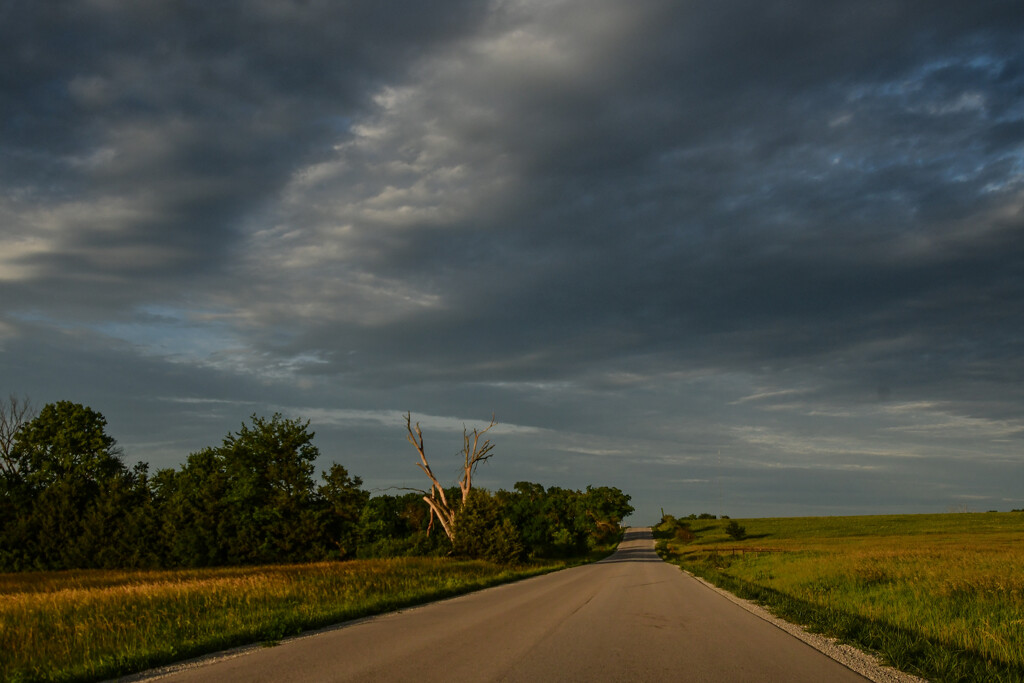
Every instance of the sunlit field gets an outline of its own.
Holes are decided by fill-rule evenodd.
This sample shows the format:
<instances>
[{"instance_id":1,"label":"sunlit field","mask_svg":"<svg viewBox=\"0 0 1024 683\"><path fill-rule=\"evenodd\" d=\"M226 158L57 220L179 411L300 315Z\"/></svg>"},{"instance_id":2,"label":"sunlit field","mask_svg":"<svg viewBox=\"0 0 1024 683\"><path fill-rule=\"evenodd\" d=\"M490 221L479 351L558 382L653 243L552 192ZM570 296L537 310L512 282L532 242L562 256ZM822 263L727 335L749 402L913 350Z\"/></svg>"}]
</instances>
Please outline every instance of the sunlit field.
<instances>
[{"instance_id":1,"label":"sunlit field","mask_svg":"<svg viewBox=\"0 0 1024 683\"><path fill-rule=\"evenodd\" d=\"M472 590L563 567L564 562L511 568L480 561L462 561L439 558L403 558L294 565L167 571L82 571L0 574L0 681L97 680L243 644L273 641L309 629Z\"/></svg>"},{"instance_id":2,"label":"sunlit field","mask_svg":"<svg viewBox=\"0 0 1024 683\"><path fill-rule=\"evenodd\" d=\"M686 569L736 593L757 600L785 618L876 651L896 667L937 681L1024 680L1024 513L961 514L736 520L747 532L740 542L726 535L727 520L689 520L689 534L667 523L656 529L662 553Z\"/></svg>"}]
</instances>

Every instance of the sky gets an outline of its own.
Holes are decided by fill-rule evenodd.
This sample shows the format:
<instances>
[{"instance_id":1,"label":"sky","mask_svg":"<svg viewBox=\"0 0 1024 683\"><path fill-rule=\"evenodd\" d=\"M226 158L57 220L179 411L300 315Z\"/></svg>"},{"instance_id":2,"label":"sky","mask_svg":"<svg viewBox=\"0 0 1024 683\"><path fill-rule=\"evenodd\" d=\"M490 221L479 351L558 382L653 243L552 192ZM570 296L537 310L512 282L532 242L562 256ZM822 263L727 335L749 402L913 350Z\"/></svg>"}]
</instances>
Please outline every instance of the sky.
<instances>
[{"instance_id":1,"label":"sky","mask_svg":"<svg viewBox=\"0 0 1024 683\"><path fill-rule=\"evenodd\" d=\"M325 466L338 461L375 493L426 485L405 435L404 413L421 423L433 471L455 484L463 429L483 428L494 414L494 457L478 471L478 485L507 489L522 480L563 487L616 486L632 496L634 526L699 511L741 517L1005 510L1024 508L1024 18L1019 1L802 1L448 0L435 2L8 0L0 1L0 394L83 403L102 413L127 462L178 468L190 453L216 444L255 414L308 419Z\"/></svg>"}]
</instances>

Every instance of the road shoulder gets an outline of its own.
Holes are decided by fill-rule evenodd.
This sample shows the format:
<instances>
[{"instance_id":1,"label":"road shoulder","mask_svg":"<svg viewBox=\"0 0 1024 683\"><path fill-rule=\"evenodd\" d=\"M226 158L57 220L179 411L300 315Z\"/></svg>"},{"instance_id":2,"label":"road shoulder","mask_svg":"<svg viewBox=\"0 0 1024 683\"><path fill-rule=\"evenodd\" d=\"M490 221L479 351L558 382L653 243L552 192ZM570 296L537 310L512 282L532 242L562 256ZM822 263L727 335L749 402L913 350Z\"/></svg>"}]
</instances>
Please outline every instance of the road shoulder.
<instances>
[{"instance_id":1,"label":"road shoulder","mask_svg":"<svg viewBox=\"0 0 1024 683\"><path fill-rule=\"evenodd\" d=\"M822 653L875 683L927 683L926 680L882 664L876 657L852 646L821 635L806 631L800 626L776 617L763 607L751 601L739 597L685 570L680 570L710 590L715 592L754 615L797 638Z\"/></svg>"}]
</instances>

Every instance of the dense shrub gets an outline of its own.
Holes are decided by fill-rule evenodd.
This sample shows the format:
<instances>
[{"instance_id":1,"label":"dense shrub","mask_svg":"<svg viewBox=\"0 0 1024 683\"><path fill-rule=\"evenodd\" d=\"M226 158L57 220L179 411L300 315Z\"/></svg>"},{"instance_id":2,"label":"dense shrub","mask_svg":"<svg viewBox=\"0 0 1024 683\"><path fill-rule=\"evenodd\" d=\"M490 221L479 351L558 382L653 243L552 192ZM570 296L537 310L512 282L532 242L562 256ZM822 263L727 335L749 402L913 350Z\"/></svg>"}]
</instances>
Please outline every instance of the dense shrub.
<instances>
[{"instance_id":1,"label":"dense shrub","mask_svg":"<svg viewBox=\"0 0 1024 683\"><path fill-rule=\"evenodd\" d=\"M519 531L510 518L504 516L500 502L485 490L476 489L471 491L467 499L460 508L455 520L453 547L454 553L458 555L485 559L504 564L521 562L526 556L526 548Z\"/></svg>"},{"instance_id":2,"label":"dense shrub","mask_svg":"<svg viewBox=\"0 0 1024 683\"><path fill-rule=\"evenodd\" d=\"M729 522L729 523L725 528L726 534L735 540L743 540L746 536L746 529L734 520Z\"/></svg>"}]
</instances>

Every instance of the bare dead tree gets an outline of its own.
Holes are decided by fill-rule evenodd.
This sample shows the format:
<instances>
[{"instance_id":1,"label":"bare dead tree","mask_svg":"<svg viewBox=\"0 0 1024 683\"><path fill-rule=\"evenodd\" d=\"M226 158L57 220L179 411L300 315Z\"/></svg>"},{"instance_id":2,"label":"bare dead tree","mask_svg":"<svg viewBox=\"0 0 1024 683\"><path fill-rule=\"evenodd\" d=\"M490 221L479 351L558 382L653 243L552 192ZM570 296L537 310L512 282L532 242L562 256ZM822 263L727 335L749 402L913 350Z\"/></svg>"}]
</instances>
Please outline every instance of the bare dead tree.
<instances>
[{"instance_id":1,"label":"bare dead tree","mask_svg":"<svg viewBox=\"0 0 1024 683\"><path fill-rule=\"evenodd\" d=\"M439 520L449 540L454 540L454 520L459 506L448 500L444 488L433 473L424 451L423 436L418 422L414 427L411 421L411 413L407 413L407 438L417 451L421 461L417 465L431 481L430 491L420 491L431 512L428 530L433 527L434 515ZM488 439L480 440L487 432L497 424L493 414L488 426L482 430L474 429L471 434L464 426L464 444L461 452L464 457L459 485L461 493L461 503L466 502L472 487L472 479L479 464L492 457L494 445Z\"/></svg>"},{"instance_id":2,"label":"bare dead tree","mask_svg":"<svg viewBox=\"0 0 1024 683\"><path fill-rule=\"evenodd\" d=\"M14 475L18 473L19 466L14 456L14 442L18 431L34 417L34 408L28 398L20 398L12 393L6 401L0 399L0 468L6 475Z\"/></svg>"}]
</instances>

